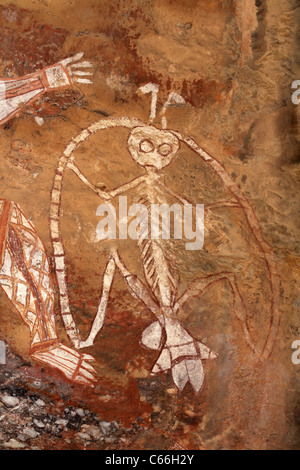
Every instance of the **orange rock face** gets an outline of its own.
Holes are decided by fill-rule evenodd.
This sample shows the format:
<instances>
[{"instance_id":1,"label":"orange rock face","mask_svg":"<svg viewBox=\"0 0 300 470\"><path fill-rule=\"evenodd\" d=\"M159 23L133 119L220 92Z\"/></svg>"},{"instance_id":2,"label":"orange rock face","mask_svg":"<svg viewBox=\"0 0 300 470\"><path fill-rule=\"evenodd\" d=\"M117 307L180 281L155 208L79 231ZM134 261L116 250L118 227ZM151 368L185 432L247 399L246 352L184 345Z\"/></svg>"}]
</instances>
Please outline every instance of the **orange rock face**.
<instances>
[{"instance_id":1,"label":"orange rock face","mask_svg":"<svg viewBox=\"0 0 300 470\"><path fill-rule=\"evenodd\" d=\"M124 1L117 2L88 0L38 2L9 0L0 5L0 173L1 183L0 206L0 448L111 449L211 450L220 449L299 449L299 363L296 350L300 339L299 316L300 295L297 289L299 272L298 184L299 180L298 119L300 108L292 98L292 83L300 78L296 44L299 9L294 2L202 0ZM149 232L156 206L168 211ZM171 229L159 233L169 219Z\"/></svg>"}]
</instances>

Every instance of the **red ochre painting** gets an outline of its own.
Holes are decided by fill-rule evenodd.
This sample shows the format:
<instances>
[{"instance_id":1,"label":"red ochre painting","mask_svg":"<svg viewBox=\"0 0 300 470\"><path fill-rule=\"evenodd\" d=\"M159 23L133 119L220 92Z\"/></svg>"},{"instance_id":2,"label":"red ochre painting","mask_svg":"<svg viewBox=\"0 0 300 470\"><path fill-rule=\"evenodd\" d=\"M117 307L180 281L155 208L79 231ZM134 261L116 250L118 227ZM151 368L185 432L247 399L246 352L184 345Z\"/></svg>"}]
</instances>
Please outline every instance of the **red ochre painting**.
<instances>
[{"instance_id":1,"label":"red ochre painting","mask_svg":"<svg viewBox=\"0 0 300 470\"><path fill-rule=\"evenodd\" d=\"M297 133L297 83L270 46L275 33L267 28L271 2L200 1L116 2L75 1L71 14L66 5L53 1L47 13L45 5L27 1L3 3L0 8L1 36L0 122L1 140L0 259L0 346L0 449L135 450L295 449L298 445L297 423L298 357L298 334L297 258L296 187L298 164L296 151ZM296 40L296 17L300 11L287 3L274 11L279 23L283 15ZM289 42L279 53L297 58L297 51ZM270 76L271 69L282 76L278 87Z\"/></svg>"}]
</instances>

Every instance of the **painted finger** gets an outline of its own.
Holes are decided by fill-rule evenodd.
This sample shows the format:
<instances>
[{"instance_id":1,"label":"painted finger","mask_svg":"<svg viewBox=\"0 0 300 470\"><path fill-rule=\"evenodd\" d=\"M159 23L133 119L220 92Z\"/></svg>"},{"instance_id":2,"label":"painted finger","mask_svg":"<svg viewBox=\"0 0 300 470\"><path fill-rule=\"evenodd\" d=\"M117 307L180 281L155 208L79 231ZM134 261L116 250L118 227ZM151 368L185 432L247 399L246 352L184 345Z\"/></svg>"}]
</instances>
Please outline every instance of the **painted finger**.
<instances>
[{"instance_id":1,"label":"painted finger","mask_svg":"<svg viewBox=\"0 0 300 470\"><path fill-rule=\"evenodd\" d=\"M93 67L93 64L88 61L82 61L84 62L75 63L70 65L70 68L88 68Z\"/></svg>"},{"instance_id":2,"label":"painted finger","mask_svg":"<svg viewBox=\"0 0 300 470\"><path fill-rule=\"evenodd\" d=\"M89 364L90 363L83 362L80 367L80 369L84 370L90 373L95 374L97 373L94 367Z\"/></svg>"},{"instance_id":3,"label":"painted finger","mask_svg":"<svg viewBox=\"0 0 300 470\"><path fill-rule=\"evenodd\" d=\"M97 382L97 379L94 377L95 376L82 368L81 367L78 373L78 376L82 376L85 380L90 380L92 382Z\"/></svg>"},{"instance_id":4,"label":"painted finger","mask_svg":"<svg viewBox=\"0 0 300 470\"><path fill-rule=\"evenodd\" d=\"M59 62L65 66L71 63L71 62L75 62L79 60L83 57L84 53L85 52L81 52L72 57L69 57Z\"/></svg>"},{"instance_id":5,"label":"painted finger","mask_svg":"<svg viewBox=\"0 0 300 470\"><path fill-rule=\"evenodd\" d=\"M86 84L90 84L94 83L92 81L87 79L75 78L74 81L78 83Z\"/></svg>"},{"instance_id":6,"label":"painted finger","mask_svg":"<svg viewBox=\"0 0 300 470\"><path fill-rule=\"evenodd\" d=\"M90 364L84 361L83 361L82 365L81 363L80 369L84 369L93 374L93 375L97 375L97 372L95 368Z\"/></svg>"},{"instance_id":7,"label":"painted finger","mask_svg":"<svg viewBox=\"0 0 300 470\"><path fill-rule=\"evenodd\" d=\"M96 370L93 368L92 367L89 371L85 366L87 365L83 363L78 370L77 374L76 375L84 377L86 379L97 382L96 381L98 380L95 377L97 374ZM88 367L90 367L89 364Z\"/></svg>"},{"instance_id":8,"label":"painted finger","mask_svg":"<svg viewBox=\"0 0 300 470\"><path fill-rule=\"evenodd\" d=\"M94 362L95 360L95 358L91 355L83 353L85 354L82 355L84 360L87 361Z\"/></svg>"},{"instance_id":9,"label":"painted finger","mask_svg":"<svg viewBox=\"0 0 300 470\"><path fill-rule=\"evenodd\" d=\"M94 74L91 72L85 71L75 70L77 71L72 71L72 75L77 76L75 75L80 76L89 76Z\"/></svg>"},{"instance_id":10,"label":"painted finger","mask_svg":"<svg viewBox=\"0 0 300 470\"><path fill-rule=\"evenodd\" d=\"M72 379L73 381L83 385L87 385L93 387L94 387L94 386L93 382L78 375L76 377Z\"/></svg>"}]
</instances>

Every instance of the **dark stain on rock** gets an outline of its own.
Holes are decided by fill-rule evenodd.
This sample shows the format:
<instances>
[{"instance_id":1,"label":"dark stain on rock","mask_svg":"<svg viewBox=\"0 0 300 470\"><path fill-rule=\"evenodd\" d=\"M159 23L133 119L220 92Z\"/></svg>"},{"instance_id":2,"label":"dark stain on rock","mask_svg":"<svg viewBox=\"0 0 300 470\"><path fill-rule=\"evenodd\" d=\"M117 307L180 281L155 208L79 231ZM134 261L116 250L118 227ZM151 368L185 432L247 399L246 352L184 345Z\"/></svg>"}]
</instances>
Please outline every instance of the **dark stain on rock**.
<instances>
[{"instance_id":1,"label":"dark stain on rock","mask_svg":"<svg viewBox=\"0 0 300 470\"><path fill-rule=\"evenodd\" d=\"M252 44L253 56L255 60L257 60L264 55L267 50L266 38L266 29L267 27L266 22L267 4L266 0L255 0L255 4L257 9L257 16L258 26L256 30L252 34Z\"/></svg>"},{"instance_id":2,"label":"dark stain on rock","mask_svg":"<svg viewBox=\"0 0 300 470\"><path fill-rule=\"evenodd\" d=\"M300 150L299 127L299 123L296 106L290 103L288 107L288 111L285 106L279 114L277 119L278 127L278 134L281 140L282 150L282 155L280 160L280 164L294 165L295 164L300 163Z\"/></svg>"},{"instance_id":3,"label":"dark stain on rock","mask_svg":"<svg viewBox=\"0 0 300 470\"><path fill-rule=\"evenodd\" d=\"M243 162L247 162L249 159L253 154L252 141L252 137L256 122L252 122L247 133L246 134L243 139L243 145L239 153L239 159Z\"/></svg>"},{"instance_id":4,"label":"dark stain on rock","mask_svg":"<svg viewBox=\"0 0 300 470\"><path fill-rule=\"evenodd\" d=\"M220 101L222 98L222 93L228 94L232 87L232 83L230 79L225 83L219 83L213 80L206 81L202 79L197 80L189 81L184 80L182 84L181 94L185 100L193 106L197 108L202 108L205 104L209 104ZM173 86L170 84L170 88Z\"/></svg>"},{"instance_id":5,"label":"dark stain on rock","mask_svg":"<svg viewBox=\"0 0 300 470\"><path fill-rule=\"evenodd\" d=\"M134 21L130 27L125 28L118 20L112 23L103 30L99 31L107 36L113 46L113 51L110 47L106 47L101 50L101 54L103 62L103 73L107 75L114 73L129 84L121 91L115 91L115 101L118 102L138 101L138 95L135 91L141 86L149 82L157 83L160 87L159 104L166 101L170 92L175 90L184 97L186 101L196 108L200 108L207 104L221 101L223 93L226 95L232 88L232 82L229 78L228 82L223 83L203 78L192 80L181 80L164 77L156 70L152 69L148 59L139 55L134 41L140 37L143 30L155 32L156 26L151 17L150 11L146 14L140 6L125 13ZM115 55L116 50L120 58L116 64L111 58ZM193 27L190 22L188 27Z\"/></svg>"},{"instance_id":6,"label":"dark stain on rock","mask_svg":"<svg viewBox=\"0 0 300 470\"><path fill-rule=\"evenodd\" d=\"M13 71L14 76L21 76L41 69L47 65L51 65L61 58L58 53L64 42L67 35L67 31L61 28L56 28L47 24L41 25L32 19L32 12L12 6L8 8L4 6L0 6L0 15L6 17L8 10L15 20L14 22L7 22L5 27L2 27L0 33L0 54L4 65Z\"/></svg>"}]
</instances>

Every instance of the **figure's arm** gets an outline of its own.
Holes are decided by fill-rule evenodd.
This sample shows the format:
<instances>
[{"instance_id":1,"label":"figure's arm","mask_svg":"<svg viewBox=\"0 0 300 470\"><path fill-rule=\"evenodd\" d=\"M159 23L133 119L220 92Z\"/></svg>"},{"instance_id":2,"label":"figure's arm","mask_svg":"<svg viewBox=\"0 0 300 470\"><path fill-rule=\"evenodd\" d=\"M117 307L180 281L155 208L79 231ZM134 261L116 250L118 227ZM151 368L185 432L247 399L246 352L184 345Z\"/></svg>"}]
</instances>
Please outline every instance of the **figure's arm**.
<instances>
[{"instance_id":1,"label":"figure's arm","mask_svg":"<svg viewBox=\"0 0 300 470\"><path fill-rule=\"evenodd\" d=\"M83 174L73 161L68 163L68 168L72 170L79 178L82 182L88 186L91 190L97 194L102 198L106 200L109 200L118 195L124 193L140 184L145 181L145 177L143 176L138 177L133 180L110 191L105 191L101 190L92 184Z\"/></svg>"},{"instance_id":2,"label":"figure's arm","mask_svg":"<svg viewBox=\"0 0 300 470\"><path fill-rule=\"evenodd\" d=\"M186 205L187 204L194 204L185 199L181 196L179 195L174 191L168 187L161 181L158 179L156 180L159 185L164 188L165 191L172 196L179 200L182 204Z\"/></svg>"},{"instance_id":3,"label":"figure's arm","mask_svg":"<svg viewBox=\"0 0 300 470\"><path fill-rule=\"evenodd\" d=\"M205 205L205 210L208 210L216 208L227 207L240 207L240 204L236 201L221 201L214 203ZM183 204L189 204L196 205L191 202L185 199L179 195L174 191L166 186L162 181L157 180L159 185L163 187L166 192L176 198Z\"/></svg>"},{"instance_id":4,"label":"figure's arm","mask_svg":"<svg viewBox=\"0 0 300 470\"><path fill-rule=\"evenodd\" d=\"M112 198L116 196L126 192L136 187L142 183L145 182L146 179L144 175L136 178L127 183L124 184L110 191L108 191L108 193L110 196L110 198Z\"/></svg>"},{"instance_id":5,"label":"figure's arm","mask_svg":"<svg viewBox=\"0 0 300 470\"><path fill-rule=\"evenodd\" d=\"M91 72L77 70L81 67L86 68L92 66L88 61L78 62L83 56L83 53L79 53L75 57L66 59L54 65L45 67L40 71L21 77L0 80L0 126L20 113L22 106L31 104L35 101L42 95L47 92L71 86L72 82L85 83L85 84L92 83L89 79L83 78L87 75L91 75Z\"/></svg>"},{"instance_id":6,"label":"figure's arm","mask_svg":"<svg viewBox=\"0 0 300 470\"><path fill-rule=\"evenodd\" d=\"M78 176L80 180L94 192L100 196L104 199L108 200L110 197L108 193L97 188L87 179L75 164L74 162L69 162L67 166L70 169Z\"/></svg>"},{"instance_id":7,"label":"figure's arm","mask_svg":"<svg viewBox=\"0 0 300 470\"><path fill-rule=\"evenodd\" d=\"M37 73L14 79L0 80L0 124L3 124L11 119L20 113L22 106L31 104L39 98L46 90L46 76L42 76L41 73Z\"/></svg>"},{"instance_id":8,"label":"figure's arm","mask_svg":"<svg viewBox=\"0 0 300 470\"><path fill-rule=\"evenodd\" d=\"M207 209L211 209L223 207L241 207L239 203L236 201L221 201L214 203L205 205L206 210Z\"/></svg>"}]
</instances>

